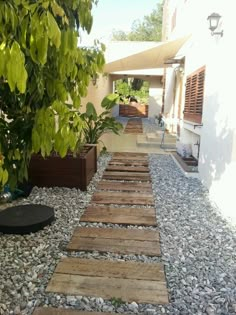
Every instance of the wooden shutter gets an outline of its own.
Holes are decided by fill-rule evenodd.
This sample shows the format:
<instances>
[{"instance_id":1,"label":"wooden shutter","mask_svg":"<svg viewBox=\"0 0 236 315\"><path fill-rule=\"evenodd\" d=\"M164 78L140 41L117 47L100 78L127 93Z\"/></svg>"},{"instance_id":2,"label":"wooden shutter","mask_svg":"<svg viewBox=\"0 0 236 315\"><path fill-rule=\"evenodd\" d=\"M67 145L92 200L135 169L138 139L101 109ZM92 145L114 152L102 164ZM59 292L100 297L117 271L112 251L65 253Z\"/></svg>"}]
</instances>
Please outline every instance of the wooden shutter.
<instances>
[{"instance_id":1,"label":"wooden shutter","mask_svg":"<svg viewBox=\"0 0 236 315\"><path fill-rule=\"evenodd\" d=\"M201 123L202 117L203 104L204 96L204 92L205 70L205 66L204 66L193 73L187 77L186 84L185 98L184 119L192 122Z\"/></svg>"}]
</instances>

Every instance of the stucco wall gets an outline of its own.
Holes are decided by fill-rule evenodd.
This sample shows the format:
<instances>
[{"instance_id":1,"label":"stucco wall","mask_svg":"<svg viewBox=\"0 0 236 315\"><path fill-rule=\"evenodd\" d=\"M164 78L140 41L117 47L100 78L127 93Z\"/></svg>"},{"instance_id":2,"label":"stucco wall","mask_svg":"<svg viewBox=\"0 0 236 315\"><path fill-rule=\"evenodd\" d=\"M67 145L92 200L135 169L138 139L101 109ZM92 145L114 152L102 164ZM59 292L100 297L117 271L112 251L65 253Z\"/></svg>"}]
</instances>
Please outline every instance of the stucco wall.
<instances>
[{"instance_id":1,"label":"stucco wall","mask_svg":"<svg viewBox=\"0 0 236 315\"><path fill-rule=\"evenodd\" d=\"M183 9L184 1L179 1L181 9L177 15L177 26L175 31L172 36L182 35L187 30L184 30L183 24L188 25L188 30L192 32L192 38L181 49L180 54L186 55L185 70L185 77L204 65L206 66L202 127L195 127L191 124L185 123L181 132L181 136L184 141L189 141L193 144L198 139L200 139L199 173L201 181L209 190L211 198L218 206L223 215L236 223L235 199L236 167L236 121L235 88L234 80L235 72L235 56L236 51L232 42L236 23L233 16L235 3L230 0L226 2L215 0L204 1L204 6L199 5L202 1L187 0L185 9ZM208 27L207 16L214 12L218 13L222 16L220 23L219 30L223 29L224 33L223 37L217 36L212 36Z\"/></svg>"},{"instance_id":2,"label":"stucco wall","mask_svg":"<svg viewBox=\"0 0 236 315\"><path fill-rule=\"evenodd\" d=\"M81 112L84 112L87 102L92 102L95 106L98 114L100 114L103 110L101 106L100 105L102 100L107 94L112 93L113 89L112 88L112 81L109 76L104 76L100 75L95 86L94 86L91 82L88 88L88 92L86 97L82 98L81 103Z\"/></svg>"}]
</instances>

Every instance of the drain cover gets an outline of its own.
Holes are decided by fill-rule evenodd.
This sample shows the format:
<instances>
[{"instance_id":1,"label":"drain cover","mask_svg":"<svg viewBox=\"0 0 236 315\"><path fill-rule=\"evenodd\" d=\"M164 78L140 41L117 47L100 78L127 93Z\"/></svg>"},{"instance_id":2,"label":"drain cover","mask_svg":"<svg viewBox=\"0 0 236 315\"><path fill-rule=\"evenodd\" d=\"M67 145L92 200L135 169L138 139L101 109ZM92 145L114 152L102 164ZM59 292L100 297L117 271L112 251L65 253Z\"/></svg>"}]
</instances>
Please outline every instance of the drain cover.
<instances>
[{"instance_id":1,"label":"drain cover","mask_svg":"<svg viewBox=\"0 0 236 315\"><path fill-rule=\"evenodd\" d=\"M26 234L37 231L50 224L55 218L54 213L54 209L50 207L44 205L36 204L29 204L27 205L21 205L10 207L0 212L0 232L7 234Z\"/></svg>"}]
</instances>

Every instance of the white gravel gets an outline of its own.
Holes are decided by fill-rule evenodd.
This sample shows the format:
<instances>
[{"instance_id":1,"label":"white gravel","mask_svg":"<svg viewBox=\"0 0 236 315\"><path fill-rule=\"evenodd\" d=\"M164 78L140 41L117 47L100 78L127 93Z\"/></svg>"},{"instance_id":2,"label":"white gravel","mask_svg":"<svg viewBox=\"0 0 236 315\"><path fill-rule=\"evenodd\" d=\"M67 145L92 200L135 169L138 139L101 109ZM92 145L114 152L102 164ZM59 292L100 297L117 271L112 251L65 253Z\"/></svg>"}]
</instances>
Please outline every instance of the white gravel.
<instances>
[{"instance_id":1,"label":"white gravel","mask_svg":"<svg viewBox=\"0 0 236 315\"><path fill-rule=\"evenodd\" d=\"M35 306L48 306L74 308L81 310L151 315L158 314L185 315L191 314L196 315L231 315L236 314L236 229L223 220L209 200L208 193L197 179L184 177L170 156L150 154L150 166L156 205L157 217L161 239L162 257L147 257L143 255L125 255L90 253L69 253L65 251L65 247L70 239L74 229L79 223L79 219L89 202L99 180L111 156L107 154L99 158L98 165L98 171L89 186L87 193L76 189L58 188L35 188L27 199L17 201L18 204L39 203L54 207L56 220L53 224L34 234L22 236L18 235L0 235L0 315L16 314L31 315ZM131 303L119 304L99 298L76 296L66 296L62 294L45 293L45 289L60 257L72 255L94 259L129 260L155 262L161 260L165 266L170 302L167 306Z\"/></svg>"}]
</instances>

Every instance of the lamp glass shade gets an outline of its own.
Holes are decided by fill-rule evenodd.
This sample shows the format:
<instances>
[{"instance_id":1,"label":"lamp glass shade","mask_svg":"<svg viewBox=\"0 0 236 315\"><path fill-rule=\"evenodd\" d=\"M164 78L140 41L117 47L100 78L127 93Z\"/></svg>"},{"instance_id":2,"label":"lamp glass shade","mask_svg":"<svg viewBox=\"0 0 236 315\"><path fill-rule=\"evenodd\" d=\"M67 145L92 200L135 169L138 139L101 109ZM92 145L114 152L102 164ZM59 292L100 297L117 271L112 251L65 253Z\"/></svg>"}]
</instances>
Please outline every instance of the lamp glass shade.
<instances>
[{"instance_id":1,"label":"lamp glass shade","mask_svg":"<svg viewBox=\"0 0 236 315\"><path fill-rule=\"evenodd\" d=\"M218 27L219 21L221 17L220 15L216 13L212 13L207 19L209 20L209 28L212 32Z\"/></svg>"}]
</instances>

